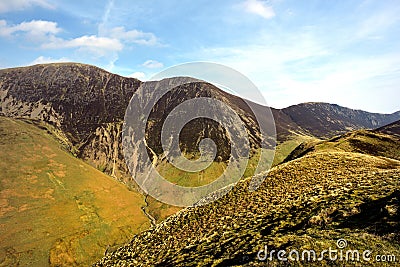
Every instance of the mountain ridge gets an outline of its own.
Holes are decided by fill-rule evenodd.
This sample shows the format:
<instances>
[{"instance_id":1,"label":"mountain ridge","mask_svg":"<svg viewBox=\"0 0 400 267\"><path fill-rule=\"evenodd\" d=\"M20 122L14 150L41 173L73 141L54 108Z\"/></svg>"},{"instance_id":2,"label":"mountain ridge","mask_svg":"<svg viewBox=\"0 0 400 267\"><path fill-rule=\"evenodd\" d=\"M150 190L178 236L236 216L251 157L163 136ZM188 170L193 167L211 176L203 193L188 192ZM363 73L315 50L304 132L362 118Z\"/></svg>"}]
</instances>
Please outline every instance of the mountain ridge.
<instances>
[{"instance_id":1,"label":"mountain ridge","mask_svg":"<svg viewBox=\"0 0 400 267\"><path fill-rule=\"evenodd\" d=\"M0 114L16 118L21 117L40 120L56 126L62 133L58 135L69 151L88 162L92 165L124 182L129 183L131 179L123 158L121 139L121 133L125 110L132 96L143 82L133 78L129 78L110 73L100 68L91 65L76 63L55 63L0 70ZM346 131L385 125L400 118L400 111L392 114L379 114L362 111L356 111L333 104L314 103L316 104L300 104L282 109L270 108L274 117L278 143L282 143L297 135L315 136L319 138L328 138ZM242 118L250 131L253 147L257 148L258 136L257 124L249 109L242 99L207 83L194 85L192 89L176 88L182 92L176 96L196 97L197 93L203 91L205 96L216 96L242 114ZM155 111L162 114L162 106L175 106L181 102L175 99L170 99L164 105L160 105ZM188 143L183 145L187 149L197 151L195 147L198 143L188 138ZM253 103L250 107L263 112L267 107ZM331 118L329 123L322 122L320 117ZM207 122L211 128L218 129L217 125ZM217 136L221 141L226 139ZM160 147L155 142L153 146Z\"/></svg>"}]
</instances>

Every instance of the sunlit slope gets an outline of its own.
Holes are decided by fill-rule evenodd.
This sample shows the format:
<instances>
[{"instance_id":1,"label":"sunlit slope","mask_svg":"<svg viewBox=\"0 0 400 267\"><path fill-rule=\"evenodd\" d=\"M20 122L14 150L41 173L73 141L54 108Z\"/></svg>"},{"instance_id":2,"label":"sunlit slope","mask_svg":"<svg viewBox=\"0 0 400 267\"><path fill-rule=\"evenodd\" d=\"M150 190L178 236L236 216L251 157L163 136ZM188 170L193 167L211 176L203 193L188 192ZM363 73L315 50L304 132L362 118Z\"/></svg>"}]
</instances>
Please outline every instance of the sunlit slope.
<instances>
[{"instance_id":1,"label":"sunlit slope","mask_svg":"<svg viewBox=\"0 0 400 267\"><path fill-rule=\"evenodd\" d=\"M149 222L140 209L145 205L143 197L138 193L130 191L123 185L60 149L60 145L43 130L26 122L0 117L0 240L0 266L31 266L62 265L67 266L88 265L103 255L106 249L112 250L113 246L126 242L132 235L149 226Z\"/></svg>"},{"instance_id":2,"label":"sunlit slope","mask_svg":"<svg viewBox=\"0 0 400 267\"><path fill-rule=\"evenodd\" d=\"M258 261L257 253L267 245L270 250L301 251L307 249L321 251L330 247L335 248L336 241L341 237L347 240L349 249L370 250L376 254L381 253L400 255L399 233L400 225L400 161L388 156L369 154L370 150L350 152L341 150L328 149L315 153L311 153L273 168L267 173L257 177L265 179L259 189L253 192L248 190L249 179L241 181L226 195L207 205L187 208L168 218L155 227L133 237L130 243L111 253L98 262L96 266L185 266L347 266L351 264L326 260L313 262L279 262L276 258L271 262ZM369 266L383 266L374 261ZM383 138L381 145L385 146L387 140ZM353 266L364 266L360 263Z\"/></svg>"},{"instance_id":3,"label":"sunlit slope","mask_svg":"<svg viewBox=\"0 0 400 267\"><path fill-rule=\"evenodd\" d=\"M357 130L343 135L332 138L326 141L321 141L319 142L315 140L307 141L302 143L291 152L284 161L286 162L312 153L326 152L329 151L348 152L368 154L374 156L385 157L400 160L400 137L395 134L387 134L379 131L361 130Z\"/></svg>"}]
</instances>

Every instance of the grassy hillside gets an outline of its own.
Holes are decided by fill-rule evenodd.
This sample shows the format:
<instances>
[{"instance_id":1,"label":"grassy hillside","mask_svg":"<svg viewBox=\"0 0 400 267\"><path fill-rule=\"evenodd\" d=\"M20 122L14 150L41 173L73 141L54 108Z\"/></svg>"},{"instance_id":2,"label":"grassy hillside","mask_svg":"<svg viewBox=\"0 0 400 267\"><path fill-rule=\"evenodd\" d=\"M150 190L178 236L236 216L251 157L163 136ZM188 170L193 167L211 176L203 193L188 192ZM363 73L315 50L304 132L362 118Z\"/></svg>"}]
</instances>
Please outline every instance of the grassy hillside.
<instances>
[{"instance_id":1,"label":"grassy hillside","mask_svg":"<svg viewBox=\"0 0 400 267\"><path fill-rule=\"evenodd\" d=\"M192 187L205 185L213 181L222 174L226 167L226 162L214 162L206 169L197 173L192 173L180 170L176 168L167 162L161 161L157 168L159 172L163 177L171 182L179 185ZM283 141L277 144L276 148L272 165L278 165L300 144L304 142L317 142L321 139L303 135L293 135L288 136L286 141ZM149 214L158 222L160 222L181 209L181 208L162 203L149 196L147 198L148 207L146 209ZM259 161L260 151L258 148L249 160L248 164L243 176L245 178L253 176ZM260 168L267 168L268 164L265 162L260 164ZM267 150L267 153L273 153L273 151Z\"/></svg>"},{"instance_id":2,"label":"grassy hillside","mask_svg":"<svg viewBox=\"0 0 400 267\"><path fill-rule=\"evenodd\" d=\"M266 176L264 182L256 192L248 192L249 179L242 181L229 193L216 201L205 206L186 208L154 227L134 237L132 241L99 261L97 266L125 266L129 264L137 266L286 266L288 263L278 261L276 257L270 262L262 262L257 259L257 253L267 245L270 250L298 250L313 249L320 252L331 247L335 249L337 240L341 238L347 239L348 249L371 250L374 256L381 254L397 256L397 262L387 264L394 267L400 259L400 161L389 156L394 154L375 155L373 150L345 151L345 143L341 149L331 148L312 153L273 168ZM333 262L325 258L321 261L311 262L288 262L297 266L348 266L383 265L373 260L369 262ZM379 139L372 138L373 144L378 145ZM387 142L382 139L382 147Z\"/></svg>"},{"instance_id":3,"label":"grassy hillside","mask_svg":"<svg viewBox=\"0 0 400 267\"><path fill-rule=\"evenodd\" d=\"M316 140L306 141L302 143L293 150L284 161L286 162L311 153L329 151L341 151L363 153L371 155L391 158L400 160L400 137L395 134L387 134L377 131L359 130L357 131L350 132L344 135L338 136L326 141L320 141Z\"/></svg>"},{"instance_id":4,"label":"grassy hillside","mask_svg":"<svg viewBox=\"0 0 400 267\"><path fill-rule=\"evenodd\" d=\"M88 265L102 256L107 248L111 250L117 245L124 243L134 234L149 227L149 221L140 209L145 203L142 195L130 191L124 186L61 149L59 144L46 132L27 122L0 117L0 237L0 266L61 266Z\"/></svg>"}]
</instances>

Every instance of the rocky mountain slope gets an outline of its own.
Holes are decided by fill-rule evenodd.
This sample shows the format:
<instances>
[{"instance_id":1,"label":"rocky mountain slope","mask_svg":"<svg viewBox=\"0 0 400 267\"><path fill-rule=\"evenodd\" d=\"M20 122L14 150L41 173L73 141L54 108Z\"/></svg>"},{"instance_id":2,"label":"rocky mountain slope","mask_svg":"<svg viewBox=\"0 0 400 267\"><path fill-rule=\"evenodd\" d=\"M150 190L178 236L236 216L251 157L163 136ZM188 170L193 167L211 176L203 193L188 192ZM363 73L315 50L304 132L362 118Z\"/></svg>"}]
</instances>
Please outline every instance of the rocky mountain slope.
<instances>
[{"instance_id":1,"label":"rocky mountain slope","mask_svg":"<svg viewBox=\"0 0 400 267\"><path fill-rule=\"evenodd\" d=\"M119 156L118 152L121 126L126 108L132 95L142 82L132 78L127 78L112 74L93 66L74 63L61 63L57 64L38 65L29 67L6 69L0 71L0 115L17 118L26 118L43 121L51 124L60 130L59 138L72 153L88 161L101 170L105 170L110 174L120 169L125 174L123 160L114 160Z\"/></svg>"},{"instance_id":2,"label":"rocky mountain slope","mask_svg":"<svg viewBox=\"0 0 400 267\"><path fill-rule=\"evenodd\" d=\"M399 211L400 197L400 162L397 158L400 154L399 141L396 136L361 131L364 142L371 145L352 146L352 140L359 140L361 132L354 132L320 144L320 148L308 153L303 156L273 168L267 175L263 185L255 192L248 192L249 179L241 181L228 194L214 202L204 206L187 208L170 217L156 226L135 236L131 242L103 258L95 266L196 266L286 266L291 263L300 266L319 266L323 265L340 266L351 264L360 265L380 265L374 259L370 262L357 262L331 261L326 257L320 260L279 261L276 255L271 259L259 259L257 255L264 255L265 246L271 251L285 250L288 254L291 250L303 251L312 249L321 252L329 248L338 249L336 243L338 239L346 239L347 249L363 251L371 249L373 257L379 254L400 256L400 215ZM370 148L377 145L386 148L378 153ZM336 146L331 143L336 141L341 145Z\"/></svg>"}]
</instances>

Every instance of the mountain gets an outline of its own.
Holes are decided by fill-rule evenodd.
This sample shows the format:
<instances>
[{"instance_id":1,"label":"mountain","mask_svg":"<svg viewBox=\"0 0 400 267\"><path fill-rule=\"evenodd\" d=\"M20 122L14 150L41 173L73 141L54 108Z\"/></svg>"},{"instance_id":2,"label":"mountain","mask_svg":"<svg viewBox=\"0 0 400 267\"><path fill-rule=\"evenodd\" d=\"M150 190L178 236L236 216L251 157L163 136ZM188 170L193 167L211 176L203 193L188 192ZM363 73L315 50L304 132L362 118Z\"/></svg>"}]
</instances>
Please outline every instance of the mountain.
<instances>
[{"instance_id":1,"label":"mountain","mask_svg":"<svg viewBox=\"0 0 400 267\"><path fill-rule=\"evenodd\" d=\"M126 183L130 183L130 176L124 162L121 144L121 129L126 108L132 95L142 83L138 80L119 76L93 66L76 63L58 63L56 64L45 64L26 67L0 70L0 114L7 117L37 119L54 125L60 131L56 134L69 151L105 172ZM275 123L278 143L292 140L294 136L312 136L320 138L327 138L355 129L379 127L400 119L400 112L389 114L379 114L345 108L337 105L324 103L305 103L279 110L271 108ZM240 115L246 126L251 144L256 151L259 146L260 134L254 116L246 103L241 99L204 82L193 82L176 88L164 97L153 109L152 118L158 121L159 125L149 125L149 132L155 134L149 136L150 147L159 154L161 149L158 136L160 131L160 126L168 111L189 98L204 96L211 96L227 104ZM215 134L216 144L228 143L225 137L220 134L217 125L211 121L197 120L183 129L181 147L190 153L197 153L200 136L192 137L191 130L202 129L206 126ZM226 160L228 145L219 146L219 156ZM249 102L252 109L266 112L265 107ZM267 120L266 125L272 125Z\"/></svg>"},{"instance_id":2,"label":"mountain","mask_svg":"<svg viewBox=\"0 0 400 267\"><path fill-rule=\"evenodd\" d=\"M52 125L52 133L63 145L70 152L93 166L136 190L140 190L133 181L124 160L121 140L124 115L130 99L140 85L145 84L136 79L119 76L93 66L76 63L58 63L0 70L0 115L15 118L25 118L42 121ZM164 159L160 142L160 130L168 112L187 99L204 96L220 100L234 110L244 122L252 149L250 162L245 172L245 177L253 175L260 151L260 132L254 116L249 107L262 113L266 111L266 107L246 101L223 91L208 83L196 81L175 88L161 99L152 109L147 127L147 134L148 151L154 151L159 160L157 169L172 182L185 186L190 185L198 186L210 182L224 170L230 149L229 141L219 125L211 120L199 119L192 121L183 128L179 145L188 158L196 158L199 153L198 148L201 140L206 137L212 138L218 146L216 161L201 175L184 173L170 166ZM369 128L378 127L400 119L400 112L392 114L378 114L354 110L327 103L305 103L282 109L270 108L275 121L278 145L273 164L278 164L298 145L307 140L318 138L328 138L351 129ZM156 215L161 204L149 199L149 206L154 208L153 215L157 218L162 215ZM170 81L175 82L178 78L153 82L155 87ZM272 130L271 121L264 116L264 122ZM269 140L269 145L273 145L273 141Z\"/></svg>"},{"instance_id":3,"label":"mountain","mask_svg":"<svg viewBox=\"0 0 400 267\"><path fill-rule=\"evenodd\" d=\"M322 138L327 138L353 130L362 129L374 129L389 124L399 119L400 111L390 114L369 113L365 111L346 108L335 104L321 103L312 103L304 103L288 107L282 110L291 120L311 135Z\"/></svg>"},{"instance_id":4,"label":"mountain","mask_svg":"<svg viewBox=\"0 0 400 267\"><path fill-rule=\"evenodd\" d=\"M123 159L116 161L122 123L126 108L132 95L142 82L132 78L127 78L112 74L93 66L74 63L61 63L57 64L49 64L0 70L0 115L16 118L27 118L46 122L56 127L59 131L57 135L69 151L100 169L114 174L118 170L124 170L125 165L121 163Z\"/></svg>"},{"instance_id":5,"label":"mountain","mask_svg":"<svg viewBox=\"0 0 400 267\"><path fill-rule=\"evenodd\" d=\"M355 262L333 261L328 259L326 254L322 260L310 257L311 261L304 260L283 262L278 260L276 252L283 249L286 254L280 256L287 258L290 251L295 250L301 254L304 250L315 250L319 259L323 250L341 248L345 256L348 250L372 251L374 256L378 254L399 255L400 251L400 206L400 150L398 137L370 131L355 131L319 144L312 150L302 156L272 168L268 173L260 174L259 178L265 179L260 188L252 193L248 189L250 179L241 180L227 195L207 205L186 208L157 225L133 237L131 241L116 251L105 256L95 266L265 266L287 266L293 264L297 266L343 266ZM374 259L370 263L361 261L356 263L378 265ZM273 258L263 257L274 250Z\"/></svg>"},{"instance_id":6,"label":"mountain","mask_svg":"<svg viewBox=\"0 0 400 267\"><path fill-rule=\"evenodd\" d=\"M68 153L62 149L60 145L48 132L49 127L41 123L0 117L0 169L2 170L0 180L0 266L87 266L104 255L104 251L113 249L127 242L132 235L148 228L150 224L148 219L142 211L142 207L146 206L144 196L136 192L129 191L125 186Z\"/></svg>"}]
</instances>

